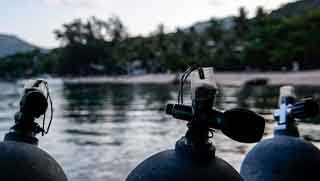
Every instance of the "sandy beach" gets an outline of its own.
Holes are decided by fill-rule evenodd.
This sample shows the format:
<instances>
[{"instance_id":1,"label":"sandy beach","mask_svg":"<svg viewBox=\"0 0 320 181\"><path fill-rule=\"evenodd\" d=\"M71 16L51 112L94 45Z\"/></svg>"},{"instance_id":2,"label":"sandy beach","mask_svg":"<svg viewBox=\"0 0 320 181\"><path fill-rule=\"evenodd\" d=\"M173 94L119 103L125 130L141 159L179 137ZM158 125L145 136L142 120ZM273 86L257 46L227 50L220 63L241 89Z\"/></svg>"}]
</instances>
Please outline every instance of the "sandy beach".
<instances>
[{"instance_id":1,"label":"sandy beach","mask_svg":"<svg viewBox=\"0 0 320 181\"><path fill-rule=\"evenodd\" d=\"M268 80L268 85L281 85L285 84L298 85L307 85L320 86L320 70L316 70L312 71L288 72L261 72L257 73L245 72L216 72L216 78L217 82L222 85L239 86L243 85L247 81L259 78L263 78ZM64 83L112 83L135 84L168 84L174 82L176 78L176 74L145 74L147 75L127 76L129 75L121 76L99 76L83 77L63 78Z\"/></svg>"}]
</instances>

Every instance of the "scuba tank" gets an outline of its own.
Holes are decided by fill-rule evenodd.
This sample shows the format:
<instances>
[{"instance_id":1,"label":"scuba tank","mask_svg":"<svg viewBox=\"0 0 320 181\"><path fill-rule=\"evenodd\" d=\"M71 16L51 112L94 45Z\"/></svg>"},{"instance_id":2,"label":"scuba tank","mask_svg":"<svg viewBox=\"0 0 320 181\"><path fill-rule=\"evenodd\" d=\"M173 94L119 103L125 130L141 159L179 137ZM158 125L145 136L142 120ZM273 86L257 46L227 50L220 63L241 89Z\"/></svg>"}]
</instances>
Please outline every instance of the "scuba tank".
<instances>
[{"instance_id":1,"label":"scuba tank","mask_svg":"<svg viewBox=\"0 0 320 181\"><path fill-rule=\"evenodd\" d=\"M11 128L10 132L6 134L3 142L0 142L0 180L17 181L67 181L67 178L63 170L56 160L47 153L38 147L38 140L35 136L40 133L43 135L48 134L52 119L52 103L48 87L47 82L43 80L37 80L35 81L31 81L24 89L23 95L20 102L20 110L15 115L15 125ZM45 129L45 114L47 111L48 105L48 101L50 102L51 112L51 119L46 130ZM44 114L42 127L34 121L38 118Z\"/></svg>"},{"instance_id":2,"label":"scuba tank","mask_svg":"<svg viewBox=\"0 0 320 181\"><path fill-rule=\"evenodd\" d=\"M240 172L245 181L302 181L300 180L313 181L320 180L320 174L317 170L320 166L320 152L314 145L299 138L299 132L296 125L296 121L316 116L319 111L319 107L316 101L310 98L298 101L294 92L294 88L290 86L285 86L280 88L279 109L274 112L274 117L277 123L274 132L274 137L263 141L255 146L247 155L242 164Z\"/></svg>"},{"instance_id":3,"label":"scuba tank","mask_svg":"<svg viewBox=\"0 0 320 181\"><path fill-rule=\"evenodd\" d=\"M177 119L183 120L187 122L188 129L186 135L177 141L174 150L169 149L156 154L148 158L137 166L128 176L126 180L131 181L192 181L196 180L207 181L221 180L228 181L241 181L243 180L236 170L224 160L215 155L215 148L209 139L212 135L214 130L221 130L224 134L233 139L242 142L250 143L259 141L262 137L264 130L265 122L264 118L249 110L239 108L228 110L224 112L213 108L213 105L217 91L217 87L215 82L212 68L189 68L182 77L180 89L178 96L178 104L168 104L166 108L166 114L170 115ZM183 83L191 73L192 106L183 104Z\"/></svg>"}]
</instances>

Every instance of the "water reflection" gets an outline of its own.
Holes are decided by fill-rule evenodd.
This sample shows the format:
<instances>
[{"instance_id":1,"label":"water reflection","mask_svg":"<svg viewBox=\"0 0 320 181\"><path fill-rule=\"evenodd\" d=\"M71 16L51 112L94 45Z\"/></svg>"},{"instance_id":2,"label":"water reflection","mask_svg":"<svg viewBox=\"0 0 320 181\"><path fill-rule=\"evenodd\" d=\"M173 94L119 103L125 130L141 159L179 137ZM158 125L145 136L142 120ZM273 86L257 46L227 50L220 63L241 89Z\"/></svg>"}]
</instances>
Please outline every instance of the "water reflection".
<instances>
[{"instance_id":1,"label":"water reflection","mask_svg":"<svg viewBox=\"0 0 320 181\"><path fill-rule=\"evenodd\" d=\"M172 95L175 95L176 87L160 85L135 85L113 84L65 84L62 90L62 94L64 102L63 107L64 113L61 118L67 121L67 125L63 129L64 137L63 141L71 148L75 148L82 155L89 155L87 148L91 148L90 152L93 154L87 157L94 163L89 163L92 168L73 173L70 173L73 180L98 180L102 178L110 180L124 180L125 176L144 155L152 153L154 149L164 145L168 147L174 145L174 139L162 144L160 140L164 141L170 138L175 138L173 135L180 135L177 126L173 126L178 122L172 121L165 125L162 121L168 121L167 117L163 114L163 107L168 101L172 101ZM100 170L98 174L89 174L84 177L83 173L88 173L90 169L95 171ZM71 170L74 172L76 168L83 167L83 164L78 165L74 164ZM184 124L178 125L182 129Z\"/></svg>"},{"instance_id":2,"label":"water reflection","mask_svg":"<svg viewBox=\"0 0 320 181\"><path fill-rule=\"evenodd\" d=\"M173 148L176 140L186 133L185 121L176 120L169 116L165 115L164 110L166 103L176 103L178 87L174 85L135 85L113 84L64 84L58 85L49 83L53 98L55 112L53 126L49 135L40 138L40 145L54 156L63 166L66 171L70 181L115 181L124 180L129 171L133 168L142 160L154 153L164 149ZM221 109L229 109L235 107L247 107L263 113L271 113L277 106L279 86L273 86L261 87L221 87L216 99L216 106ZM13 123L13 116L18 104L20 87L13 83L0 83L1 90L0 95L0 110L0 131L3 135ZM252 145L238 143L227 138L220 133L216 133L213 139L216 146L218 156L222 157L238 169L244 155ZM312 140L319 140L320 125L300 123L300 128L302 135L311 135ZM311 96L320 97L320 87L297 87L297 93L300 97ZM185 103L191 104L189 86L185 90ZM273 123L268 123L265 136L271 136ZM319 118L314 120L318 124Z\"/></svg>"},{"instance_id":3,"label":"water reflection","mask_svg":"<svg viewBox=\"0 0 320 181\"><path fill-rule=\"evenodd\" d=\"M101 112L106 104L108 97L108 93L109 89L105 85L93 84L86 85L82 84L65 84L63 88L63 96L67 103L64 108L67 112L65 117L73 121L80 123L95 123L101 121L103 121L105 116Z\"/></svg>"},{"instance_id":4,"label":"water reflection","mask_svg":"<svg viewBox=\"0 0 320 181\"><path fill-rule=\"evenodd\" d=\"M318 101L319 104L320 102L320 87L315 87L311 86L309 87L297 87L296 89L297 95L300 95L300 98L303 98L311 96ZM302 120L303 122L311 124L320 124L320 115L318 116L313 118L305 119L307 120ZM316 137L318 138L314 138L314 140L317 140L319 142L320 135Z\"/></svg>"},{"instance_id":5,"label":"water reflection","mask_svg":"<svg viewBox=\"0 0 320 181\"><path fill-rule=\"evenodd\" d=\"M238 103L240 107L245 107L253 109L258 112L262 114L270 114L274 108L278 107L277 106L279 91L280 86L245 86L241 88L240 88L236 96L238 99Z\"/></svg>"}]
</instances>

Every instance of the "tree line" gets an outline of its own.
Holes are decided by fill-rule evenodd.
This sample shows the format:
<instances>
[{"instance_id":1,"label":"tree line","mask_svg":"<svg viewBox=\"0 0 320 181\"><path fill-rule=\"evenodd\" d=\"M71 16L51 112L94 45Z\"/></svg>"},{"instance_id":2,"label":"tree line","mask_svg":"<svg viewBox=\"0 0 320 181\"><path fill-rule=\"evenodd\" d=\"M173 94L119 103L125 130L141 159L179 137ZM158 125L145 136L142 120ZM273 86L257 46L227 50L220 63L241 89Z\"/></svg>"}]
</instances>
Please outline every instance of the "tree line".
<instances>
[{"instance_id":1,"label":"tree line","mask_svg":"<svg viewBox=\"0 0 320 181\"><path fill-rule=\"evenodd\" d=\"M114 75L131 73L138 68L145 73L174 72L185 70L190 65L214 66L219 71L264 71L289 70L298 65L299 69L309 69L320 68L320 45L320 10L315 10L303 15L279 18L270 16L262 7L257 8L254 18L248 18L246 9L241 7L237 15L228 20L212 18L201 30L195 26L184 29L178 28L173 32L167 32L163 24L158 25L154 32L147 36L130 36L126 27L118 16L113 16L105 20L94 17L89 18L85 20L79 19L67 23L53 32L61 46L52 50L47 54L42 54L38 51L31 52L26 54L19 54L4 58L0 62L0 75L5 76L23 76L31 74L47 73L61 76Z\"/></svg>"}]
</instances>

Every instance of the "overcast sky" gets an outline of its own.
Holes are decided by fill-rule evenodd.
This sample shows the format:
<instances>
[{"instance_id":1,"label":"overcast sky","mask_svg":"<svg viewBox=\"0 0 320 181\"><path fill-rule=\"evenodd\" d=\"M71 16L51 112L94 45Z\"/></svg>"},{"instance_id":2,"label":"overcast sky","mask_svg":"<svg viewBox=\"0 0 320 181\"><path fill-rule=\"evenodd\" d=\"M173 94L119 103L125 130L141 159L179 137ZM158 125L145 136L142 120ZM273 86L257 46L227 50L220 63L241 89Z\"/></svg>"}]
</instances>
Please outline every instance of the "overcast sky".
<instances>
[{"instance_id":1,"label":"overcast sky","mask_svg":"<svg viewBox=\"0 0 320 181\"><path fill-rule=\"evenodd\" d=\"M130 34L134 35L141 34L145 35L153 31L159 23L163 23L169 30L173 30L177 27L184 27L192 24L198 21L209 19L211 17L222 17L236 14L239 7L244 5L252 15L257 7L261 5L270 10L278 7L282 4L293 0L0 0L0 33L5 33L14 34L30 42L40 46L49 47L56 47L59 43L54 39L53 30L61 27L62 24L70 21L76 18L86 18L92 16L97 16L98 18L105 19L112 15L118 15L127 27Z\"/></svg>"}]
</instances>

